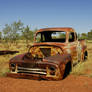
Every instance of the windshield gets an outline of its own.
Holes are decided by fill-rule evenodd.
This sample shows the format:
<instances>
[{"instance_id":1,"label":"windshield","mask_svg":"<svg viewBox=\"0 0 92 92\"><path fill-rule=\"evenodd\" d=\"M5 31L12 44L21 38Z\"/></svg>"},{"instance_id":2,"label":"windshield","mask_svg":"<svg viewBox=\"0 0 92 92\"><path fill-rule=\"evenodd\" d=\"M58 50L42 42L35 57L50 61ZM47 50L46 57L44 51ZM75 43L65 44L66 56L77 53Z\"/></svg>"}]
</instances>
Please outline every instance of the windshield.
<instances>
[{"instance_id":1,"label":"windshield","mask_svg":"<svg viewBox=\"0 0 92 92\"><path fill-rule=\"evenodd\" d=\"M43 32L39 32L36 37L36 41L37 43L42 42L60 42L64 43L66 40L66 32L60 31L45 31Z\"/></svg>"}]
</instances>

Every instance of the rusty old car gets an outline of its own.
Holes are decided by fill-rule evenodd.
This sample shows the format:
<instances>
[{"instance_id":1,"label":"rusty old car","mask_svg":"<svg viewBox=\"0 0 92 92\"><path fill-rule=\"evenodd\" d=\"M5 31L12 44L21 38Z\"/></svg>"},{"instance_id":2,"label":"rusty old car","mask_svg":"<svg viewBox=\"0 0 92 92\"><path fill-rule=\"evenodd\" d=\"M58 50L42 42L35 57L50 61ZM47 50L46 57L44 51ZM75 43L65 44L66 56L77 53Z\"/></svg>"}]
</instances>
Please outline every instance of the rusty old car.
<instances>
[{"instance_id":1,"label":"rusty old car","mask_svg":"<svg viewBox=\"0 0 92 92\"><path fill-rule=\"evenodd\" d=\"M34 44L29 48L28 52L14 57L11 60L10 58L9 65L10 73L6 74L11 77L25 78L40 79L55 80L59 80L64 78L69 74L72 69L72 67L78 63L78 62L82 62L87 59L88 54L87 51L87 46L85 40L81 40L79 41L77 37L77 33L75 32L73 28L69 28L68 27L64 28L46 28L38 30L35 35L34 40Z\"/></svg>"}]
</instances>

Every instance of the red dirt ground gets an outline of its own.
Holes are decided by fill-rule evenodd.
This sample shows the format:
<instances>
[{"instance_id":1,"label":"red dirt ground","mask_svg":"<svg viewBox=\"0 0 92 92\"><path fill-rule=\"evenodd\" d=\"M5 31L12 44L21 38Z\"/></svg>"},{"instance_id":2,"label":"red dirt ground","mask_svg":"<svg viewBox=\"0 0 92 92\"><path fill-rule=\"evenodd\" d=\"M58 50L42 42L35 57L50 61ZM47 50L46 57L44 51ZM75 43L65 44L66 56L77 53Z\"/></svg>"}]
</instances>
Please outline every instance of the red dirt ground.
<instances>
[{"instance_id":1,"label":"red dirt ground","mask_svg":"<svg viewBox=\"0 0 92 92\"><path fill-rule=\"evenodd\" d=\"M1 77L0 80L0 92L92 92L92 78L81 76L69 75L68 77L63 80L57 81L46 81L42 80L40 81L36 80L22 79L18 79L5 77Z\"/></svg>"}]
</instances>

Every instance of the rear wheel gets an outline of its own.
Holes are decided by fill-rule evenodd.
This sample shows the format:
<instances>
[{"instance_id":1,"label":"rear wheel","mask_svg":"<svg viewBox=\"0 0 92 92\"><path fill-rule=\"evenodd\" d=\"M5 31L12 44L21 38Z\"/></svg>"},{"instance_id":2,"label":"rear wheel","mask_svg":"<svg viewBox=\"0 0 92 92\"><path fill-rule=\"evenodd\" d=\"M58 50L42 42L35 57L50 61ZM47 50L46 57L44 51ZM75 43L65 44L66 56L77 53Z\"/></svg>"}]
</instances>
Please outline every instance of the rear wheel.
<instances>
[{"instance_id":1,"label":"rear wheel","mask_svg":"<svg viewBox=\"0 0 92 92\"><path fill-rule=\"evenodd\" d=\"M87 60L88 56L88 52L86 51L85 50L84 57L84 61Z\"/></svg>"}]
</instances>

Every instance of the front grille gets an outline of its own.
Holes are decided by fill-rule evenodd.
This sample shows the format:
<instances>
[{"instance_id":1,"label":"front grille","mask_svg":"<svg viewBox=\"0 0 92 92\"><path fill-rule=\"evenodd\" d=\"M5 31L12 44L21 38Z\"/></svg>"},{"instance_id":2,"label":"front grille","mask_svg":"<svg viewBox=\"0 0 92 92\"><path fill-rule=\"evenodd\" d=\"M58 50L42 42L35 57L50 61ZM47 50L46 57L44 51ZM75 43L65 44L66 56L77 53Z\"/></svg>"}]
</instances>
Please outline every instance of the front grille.
<instances>
[{"instance_id":1,"label":"front grille","mask_svg":"<svg viewBox=\"0 0 92 92\"><path fill-rule=\"evenodd\" d=\"M32 64L27 63L23 63L20 65L18 65L18 67L29 68L37 68L38 66L38 64L36 63L30 63Z\"/></svg>"},{"instance_id":2,"label":"front grille","mask_svg":"<svg viewBox=\"0 0 92 92\"><path fill-rule=\"evenodd\" d=\"M24 73L33 74L37 74L46 75L47 73L46 74L46 69L33 68L29 68L21 67L17 67L17 73Z\"/></svg>"}]
</instances>

